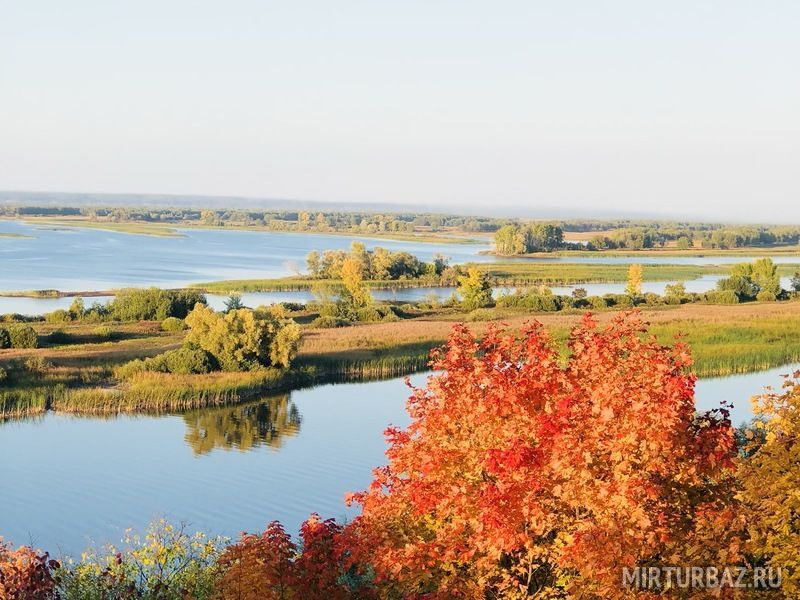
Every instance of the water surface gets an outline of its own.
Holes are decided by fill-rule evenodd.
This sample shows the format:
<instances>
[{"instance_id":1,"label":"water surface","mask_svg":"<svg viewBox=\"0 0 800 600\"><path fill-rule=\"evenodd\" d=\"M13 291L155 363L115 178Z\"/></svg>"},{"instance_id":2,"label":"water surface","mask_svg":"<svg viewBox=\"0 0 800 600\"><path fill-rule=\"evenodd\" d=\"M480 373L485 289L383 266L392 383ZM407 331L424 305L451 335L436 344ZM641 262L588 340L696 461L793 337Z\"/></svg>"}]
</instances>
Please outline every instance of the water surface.
<instances>
[{"instance_id":1,"label":"water surface","mask_svg":"<svg viewBox=\"0 0 800 600\"><path fill-rule=\"evenodd\" d=\"M10 540L78 554L90 541L118 541L127 527L143 529L150 520L163 516L211 532L235 536L242 530L261 531L271 519L280 519L292 533L313 510L325 517L348 518L355 514L342 503L346 492L364 489L371 483L371 468L385 464L383 431L389 423L403 427L409 422L403 406L409 393L401 378L379 382L327 385L276 396L243 405L164 416L123 416L105 419L48 413L45 417L0 423L0 480L3 486L0 498L0 532ZM697 405L703 410L718 406L722 400L734 403L732 418L734 425L751 418L750 397L763 391L764 385L780 386L780 375L793 369L783 367L759 373L702 380L697 383ZM425 375L414 376L415 383L424 383Z\"/></svg>"}]
</instances>

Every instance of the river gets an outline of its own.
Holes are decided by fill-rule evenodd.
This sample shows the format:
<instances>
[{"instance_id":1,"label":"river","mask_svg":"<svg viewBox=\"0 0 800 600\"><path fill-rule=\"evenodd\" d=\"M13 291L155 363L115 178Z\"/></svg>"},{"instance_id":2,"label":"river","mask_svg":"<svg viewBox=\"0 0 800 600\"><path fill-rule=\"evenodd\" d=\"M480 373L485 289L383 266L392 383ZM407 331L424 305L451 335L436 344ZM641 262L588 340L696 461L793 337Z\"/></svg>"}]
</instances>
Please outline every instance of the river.
<instances>
[{"instance_id":1,"label":"river","mask_svg":"<svg viewBox=\"0 0 800 600\"><path fill-rule=\"evenodd\" d=\"M174 521L186 521L194 528L235 537L241 530L260 531L273 519L279 519L293 533L313 510L325 517L350 518L356 514L342 503L345 493L368 487L372 468L385 463L383 431L388 424L404 426L409 422L403 406L408 393L402 378L377 382L324 385L241 405L162 416L83 417L51 413L42 417L0 423L0 482L0 533L16 543L29 543L52 550L78 554L91 542L118 541L127 527L144 528L149 521L162 516ZM725 400L734 402L733 421L736 425L751 417L749 397L762 391L765 385L778 386L789 366L752 374L702 380L697 383L697 407L707 410ZM417 374L412 380L421 385L426 376Z\"/></svg>"}]
</instances>

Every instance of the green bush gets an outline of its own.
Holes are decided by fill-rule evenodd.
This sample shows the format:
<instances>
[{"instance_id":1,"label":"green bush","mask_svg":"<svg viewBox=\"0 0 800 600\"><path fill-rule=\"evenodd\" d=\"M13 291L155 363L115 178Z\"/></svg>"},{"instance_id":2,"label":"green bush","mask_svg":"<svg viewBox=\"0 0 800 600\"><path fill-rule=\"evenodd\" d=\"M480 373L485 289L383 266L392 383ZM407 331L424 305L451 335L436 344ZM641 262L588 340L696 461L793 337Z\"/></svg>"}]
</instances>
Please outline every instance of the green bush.
<instances>
[{"instance_id":1,"label":"green bush","mask_svg":"<svg viewBox=\"0 0 800 600\"><path fill-rule=\"evenodd\" d=\"M664 297L664 303L667 305L680 305L682 302L682 298L674 295L668 295Z\"/></svg>"},{"instance_id":2,"label":"green bush","mask_svg":"<svg viewBox=\"0 0 800 600\"><path fill-rule=\"evenodd\" d=\"M114 333L109 326L100 326L93 329L92 334L96 337L106 340L110 340L114 337Z\"/></svg>"},{"instance_id":3,"label":"green bush","mask_svg":"<svg viewBox=\"0 0 800 600\"><path fill-rule=\"evenodd\" d=\"M38 337L35 331L31 326L22 324L17 324L6 327L10 343L10 347L15 348L36 348L38 345Z\"/></svg>"},{"instance_id":4,"label":"green bush","mask_svg":"<svg viewBox=\"0 0 800 600\"><path fill-rule=\"evenodd\" d=\"M148 370L145 361L140 359L135 359L117 367L114 372L116 379L127 380L137 374Z\"/></svg>"},{"instance_id":5,"label":"green bush","mask_svg":"<svg viewBox=\"0 0 800 600\"><path fill-rule=\"evenodd\" d=\"M11 343L9 335L7 329L0 328L0 349L5 349L11 347Z\"/></svg>"},{"instance_id":6,"label":"green bush","mask_svg":"<svg viewBox=\"0 0 800 600\"><path fill-rule=\"evenodd\" d=\"M773 302L777 300L776 296L773 292L766 290L762 290L756 295L756 300L760 302Z\"/></svg>"},{"instance_id":7,"label":"green bush","mask_svg":"<svg viewBox=\"0 0 800 600\"><path fill-rule=\"evenodd\" d=\"M166 332L177 332L182 331L186 329L185 320L175 317L168 317L162 321L161 325L161 329Z\"/></svg>"},{"instance_id":8,"label":"green bush","mask_svg":"<svg viewBox=\"0 0 800 600\"><path fill-rule=\"evenodd\" d=\"M608 304L607 299L599 296L592 296L587 298L592 308L596 310L601 310L607 308Z\"/></svg>"},{"instance_id":9,"label":"green bush","mask_svg":"<svg viewBox=\"0 0 800 600\"><path fill-rule=\"evenodd\" d=\"M121 291L110 304L110 310L112 318L121 321L152 320L162 321L169 317L185 318L197 303L205 304L206 300L204 295L200 292L195 290L163 290L156 288L146 289L126 289Z\"/></svg>"},{"instance_id":10,"label":"green bush","mask_svg":"<svg viewBox=\"0 0 800 600\"><path fill-rule=\"evenodd\" d=\"M185 347L179 349L167 352L161 355L163 357L167 372L179 374L196 374L209 373L216 368L215 362L210 354L204 350L199 348Z\"/></svg>"},{"instance_id":11,"label":"green bush","mask_svg":"<svg viewBox=\"0 0 800 600\"><path fill-rule=\"evenodd\" d=\"M4 382L7 378L7 372L4 368L0 367L0 383Z\"/></svg>"},{"instance_id":12,"label":"green bush","mask_svg":"<svg viewBox=\"0 0 800 600\"><path fill-rule=\"evenodd\" d=\"M282 307L270 307L265 310L236 309L223 314L217 313L204 305L198 304L185 320L190 329L186 337L187 342L205 350L214 357L221 368L226 371L244 371L267 366L286 368L297 353L300 337L300 328L293 320L281 318Z\"/></svg>"},{"instance_id":13,"label":"green bush","mask_svg":"<svg viewBox=\"0 0 800 600\"><path fill-rule=\"evenodd\" d=\"M705 301L714 304L737 304L741 301L735 290L729 289L724 290L719 290L711 291L705 294Z\"/></svg>"},{"instance_id":14,"label":"green bush","mask_svg":"<svg viewBox=\"0 0 800 600\"><path fill-rule=\"evenodd\" d=\"M631 296L624 294L611 294L604 296L610 301L608 305L620 308L634 308L634 300Z\"/></svg>"},{"instance_id":15,"label":"green bush","mask_svg":"<svg viewBox=\"0 0 800 600\"><path fill-rule=\"evenodd\" d=\"M58 309L44 315L45 322L50 323L62 323L71 321L71 316L69 312L63 309Z\"/></svg>"},{"instance_id":16,"label":"green bush","mask_svg":"<svg viewBox=\"0 0 800 600\"><path fill-rule=\"evenodd\" d=\"M331 328L342 327L351 325L350 321L338 317L325 315L326 316L320 316L313 320L310 327L319 328Z\"/></svg>"}]
</instances>

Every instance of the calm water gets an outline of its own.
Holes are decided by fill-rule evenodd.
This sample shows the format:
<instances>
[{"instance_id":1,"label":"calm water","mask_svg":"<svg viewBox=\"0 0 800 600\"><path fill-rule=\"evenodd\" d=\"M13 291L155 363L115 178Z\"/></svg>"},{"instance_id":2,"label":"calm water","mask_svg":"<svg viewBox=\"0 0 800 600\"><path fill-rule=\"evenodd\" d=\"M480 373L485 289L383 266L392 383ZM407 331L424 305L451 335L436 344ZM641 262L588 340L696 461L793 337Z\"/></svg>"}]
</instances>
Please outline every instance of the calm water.
<instances>
[{"instance_id":1,"label":"calm water","mask_svg":"<svg viewBox=\"0 0 800 600\"><path fill-rule=\"evenodd\" d=\"M409 394L401 378L379 382L331 385L298 391L240 406L162 417L128 416L104 419L48 414L42 418L0 424L0 481L4 482L0 502L0 532L17 543L30 543L75 554L83 550L91 538L98 542L117 541L126 527L143 528L151 519L164 516L207 531L234 536L241 530L260 531L271 519L279 519L293 532L311 511L339 518L354 516L343 504L344 493L365 488L371 480L371 468L385 463L383 431L389 423L404 427L408 422L403 403ZM785 367L761 373L700 381L697 387L698 408L718 407L720 400L734 401L733 419L736 424L751 417L749 399L768 385L779 386L781 374L791 370ZM423 383L425 376L415 376L415 383Z\"/></svg>"},{"instance_id":2,"label":"calm water","mask_svg":"<svg viewBox=\"0 0 800 600\"><path fill-rule=\"evenodd\" d=\"M450 257L453 263L472 261L490 261L494 257L477 254L490 246L483 244L435 244L332 235L312 235L288 233L187 229L180 229L181 237L161 237L126 234L93 229L38 227L19 221L0 220L0 232L25 234L27 238L0 238L0 290L58 289L64 291L104 290L129 286L181 287L200 282L227 279L280 277L304 271L306 255L312 250L348 249L353 240L363 241L370 249L377 245L396 251L408 251L427 261L438 253Z\"/></svg>"}]
</instances>

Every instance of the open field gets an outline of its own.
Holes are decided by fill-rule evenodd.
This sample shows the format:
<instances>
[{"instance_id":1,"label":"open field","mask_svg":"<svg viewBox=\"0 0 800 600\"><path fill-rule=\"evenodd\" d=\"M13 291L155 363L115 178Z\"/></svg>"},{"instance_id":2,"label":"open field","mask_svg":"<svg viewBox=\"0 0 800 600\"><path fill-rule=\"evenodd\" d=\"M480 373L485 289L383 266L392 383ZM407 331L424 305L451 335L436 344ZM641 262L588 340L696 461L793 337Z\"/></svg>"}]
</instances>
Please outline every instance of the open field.
<instances>
[{"instance_id":1,"label":"open field","mask_svg":"<svg viewBox=\"0 0 800 600\"><path fill-rule=\"evenodd\" d=\"M0 392L0 416L9 417L40 413L47 409L78 412L109 412L178 410L237 402L267 390L285 390L330 380L356 380L397 376L426 368L430 349L445 341L454 324L470 316L454 312L425 314L408 320L330 329L305 328L298 358L289 372L270 369L245 373L215 373L191 376L144 372L126 383L115 380L114 368L133 359L152 356L181 346L183 333L164 333L157 322L112 324L105 327L79 323L56 326L40 323L35 325L43 344L39 349L0 350L0 366L15 374L15 381ZM762 370L800 360L800 301L776 303L755 303L727 306L693 304L640 311L661 343L670 344L680 335L692 346L696 372L701 377ZM581 318L582 312L531 314L506 309L492 315L513 330L534 318L542 322L560 344ZM487 329L489 320L469 324L478 336ZM48 344L48 335L57 329L61 332L60 344ZM596 313L601 324L616 313L610 310Z\"/></svg>"}]
</instances>

